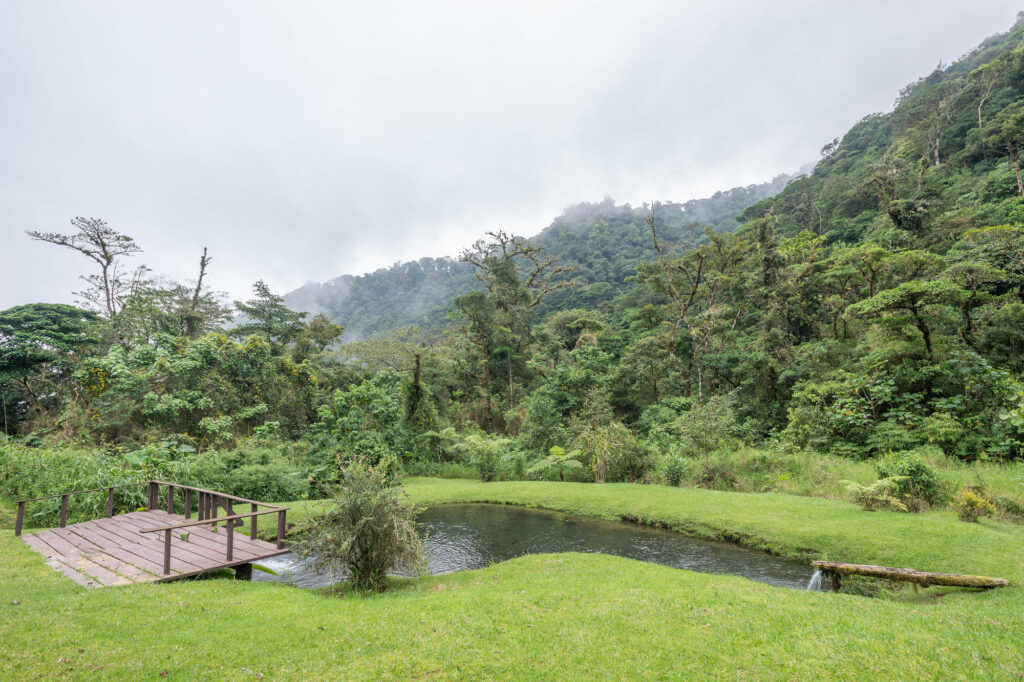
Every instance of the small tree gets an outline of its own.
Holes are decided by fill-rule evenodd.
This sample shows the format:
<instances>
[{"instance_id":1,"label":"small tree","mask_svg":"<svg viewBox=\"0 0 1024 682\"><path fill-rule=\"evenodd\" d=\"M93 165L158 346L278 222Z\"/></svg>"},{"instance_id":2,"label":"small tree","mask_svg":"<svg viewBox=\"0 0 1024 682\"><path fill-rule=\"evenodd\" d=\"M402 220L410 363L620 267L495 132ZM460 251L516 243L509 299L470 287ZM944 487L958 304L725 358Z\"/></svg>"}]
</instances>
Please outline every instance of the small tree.
<instances>
[{"instance_id":1,"label":"small tree","mask_svg":"<svg viewBox=\"0 0 1024 682\"><path fill-rule=\"evenodd\" d=\"M418 573L424 571L425 563L422 545L416 533L415 515L420 509L403 501L400 488L386 474L387 466L370 467L364 460L355 460L344 469L341 484L333 500L332 508L320 518L308 534L295 548L296 555L309 562L313 570L339 577L347 573L349 582L358 589L382 591L386 588L386 578L389 571L398 568Z\"/></svg>"},{"instance_id":2,"label":"small tree","mask_svg":"<svg viewBox=\"0 0 1024 682\"><path fill-rule=\"evenodd\" d=\"M555 445L550 448L549 452L549 456L541 460L527 470L527 475L534 475L545 474L549 471L556 470L558 471L560 481L565 481L565 469L576 470L582 469L583 464L575 458L579 453L576 451L568 452L560 446Z\"/></svg>"},{"instance_id":3,"label":"small tree","mask_svg":"<svg viewBox=\"0 0 1024 682\"><path fill-rule=\"evenodd\" d=\"M239 312L246 316L247 321L235 327L230 334L241 339L251 335L261 335L269 340L274 355L280 355L286 347L298 338L304 329L303 321L308 313L291 311L284 303L284 298L272 293L266 283L261 280L254 284L255 298L245 302L235 300L235 306Z\"/></svg>"}]
</instances>

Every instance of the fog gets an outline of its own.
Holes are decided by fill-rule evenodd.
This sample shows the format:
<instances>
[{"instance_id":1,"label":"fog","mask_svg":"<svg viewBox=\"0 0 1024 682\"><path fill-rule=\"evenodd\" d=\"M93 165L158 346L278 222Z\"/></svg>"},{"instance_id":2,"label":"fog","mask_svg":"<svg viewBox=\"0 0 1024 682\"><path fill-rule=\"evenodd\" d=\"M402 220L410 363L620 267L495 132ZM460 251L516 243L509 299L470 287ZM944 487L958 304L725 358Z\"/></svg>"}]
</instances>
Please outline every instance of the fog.
<instances>
[{"instance_id":1,"label":"fog","mask_svg":"<svg viewBox=\"0 0 1024 682\"><path fill-rule=\"evenodd\" d=\"M279 292L346 273L358 274L401 260L454 254L490 229L536 234L568 204L610 196L619 201L684 200L772 178L817 158L820 147L867 113L890 110L898 89L1011 25L1018 7L1008 1L940 2L763 2L515 3L7 2L0 7L0 308L36 301L71 302L77 275L89 270L85 258L26 238L24 230L62 231L73 216L96 216L138 239L154 272L181 279L192 277L203 245L213 256L209 283L238 298L260 277Z\"/></svg>"}]
</instances>

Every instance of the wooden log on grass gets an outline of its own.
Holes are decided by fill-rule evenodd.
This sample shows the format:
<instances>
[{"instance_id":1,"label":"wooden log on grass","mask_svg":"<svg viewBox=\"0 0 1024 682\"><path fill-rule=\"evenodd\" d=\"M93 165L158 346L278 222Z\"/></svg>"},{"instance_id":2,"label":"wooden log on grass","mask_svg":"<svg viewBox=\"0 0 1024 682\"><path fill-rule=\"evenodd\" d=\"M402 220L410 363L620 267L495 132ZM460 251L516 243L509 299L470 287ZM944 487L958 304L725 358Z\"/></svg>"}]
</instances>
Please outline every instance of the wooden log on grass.
<instances>
[{"instance_id":1,"label":"wooden log on grass","mask_svg":"<svg viewBox=\"0 0 1024 682\"><path fill-rule=\"evenodd\" d=\"M1009 582L1004 579L981 576L950 574L920 571L913 569L823 561L812 561L815 568L833 576L861 575L898 581L910 582L924 587L935 585L980 588L985 589L1008 586Z\"/></svg>"}]
</instances>

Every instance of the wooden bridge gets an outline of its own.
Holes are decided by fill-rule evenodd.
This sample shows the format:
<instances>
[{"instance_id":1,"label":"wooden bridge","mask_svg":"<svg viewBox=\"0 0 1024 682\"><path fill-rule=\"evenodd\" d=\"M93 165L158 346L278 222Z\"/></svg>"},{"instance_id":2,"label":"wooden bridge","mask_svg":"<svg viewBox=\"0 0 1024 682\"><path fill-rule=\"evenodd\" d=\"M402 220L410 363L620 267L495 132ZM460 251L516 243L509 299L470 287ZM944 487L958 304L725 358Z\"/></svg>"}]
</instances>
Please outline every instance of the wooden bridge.
<instances>
[{"instance_id":1,"label":"wooden bridge","mask_svg":"<svg viewBox=\"0 0 1024 682\"><path fill-rule=\"evenodd\" d=\"M168 581L234 566L239 577L251 577L251 563L288 552L284 547L287 509L219 492L159 481L146 482L80 491L18 501L14 533L47 559L47 564L82 586L92 587ZM59 527L22 535L26 507L29 503L60 498ZM106 516L98 519L67 525L68 504L70 497L106 491ZM114 491L135 486L148 486L147 509L114 515ZM273 543L257 539L258 516L277 514L277 541ZM235 514L234 504L250 505L250 512ZM248 534L234 532L247 521L250 525Z\"/></svg>"}]
</instances>

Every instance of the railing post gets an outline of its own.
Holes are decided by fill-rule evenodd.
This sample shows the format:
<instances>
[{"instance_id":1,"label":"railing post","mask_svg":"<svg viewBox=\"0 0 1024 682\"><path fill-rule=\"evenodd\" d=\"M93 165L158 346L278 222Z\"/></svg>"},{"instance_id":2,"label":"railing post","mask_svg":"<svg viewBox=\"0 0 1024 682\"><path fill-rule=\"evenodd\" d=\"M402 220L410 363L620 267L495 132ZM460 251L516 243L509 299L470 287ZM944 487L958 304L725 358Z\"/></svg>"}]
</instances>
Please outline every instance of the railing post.
<instances>
[{"instance_id":1,"label":"railing post","mask_svg":"<svg viewBox=\"0 0 1024 682\"><path fill-rule=\"evenodd\" d=\"M233 520L226 523L227 540L226 541L226 553L227 561L229 562L233 560L234 523Z\"/></svg>"},{"instance_id":2,"label":"railing post","mask_svg":"<svg viewBox=\"0 0 1024 682\"><path fill-rule=\"evenodd\" d=\"M212 496L212 517L213 521L212 528L216 529L216 521L218 514L219 499L217 495L213 494Z\"/></svg>"},{"instance_id":3,"label":"railing post","mask_svg":"<svg viewBox=\"0 0 1024 682\"><path fill-rule=\"evenodd\" d=\"M252 515L250 522L250 538L255 539L257 534L258 522L258 517ZM251 504L251 512L256 513L258 510L258 504Z\"/></svg>"},{"instance_id":4,"label":"railing post","mask_svg":"<svg viewBox=\"0 0 1024 682\"><path fill-rule=\"evenodd\" d=\"M149 497L148 506L149 510L153 510L157 507L158 491L158 483L151 481L149 483Z\"/></svg>"},{"instance_id":5,"label":"railing post","mask_svg":"<svg viewBox=\"0 0 1024 682\"><path fill-rule=\"evenodd\" d=\"M277 545L278 549L284 548L284 542L286 530L286 509L281 509L278 513Z\"/></svg>"},{"instance_id":6,"label":"railing post","mask_svg":"<svg viewBox=\"0 0 1024 682\"><path fill-rule=\"evenodd\" d=\"M170 565L171 551L171 530L165 530L164 545L163 570L164 575L169 575L171 571Z\"/></svg>"},{"instance_id":7,"label":"railing post","mask_svg":"<svg viewBox=\"0 0 1024 682\"><path fill-rule=\"evenodd\" d=\"M61 499L60 514L60 527L63 528L66 526L67 515L68 499L69 495L62 495Z\"/></svg>"},{"instance_id":8,"label":"railing post","mask_svg":"<svg viewBox=\"0 0 1024 682\"><path fill-rule=\"evenodd\" d=\"M185 519L191 519L192 495L192 488L185 488Z\"/></svg>"},{"instance_id":9,"label":"railing post","mask_svg":"<svg viewBox=\"0 0 1024 682\"><path fill-rule=\"evenodd\" d=\"M20 501L17 506L15 525L15 536L20 536L22 532L23 521L26 502Z\"/></svg>"},{"instance_id":10,"label":"railing post","mask_svg":"<svg viewBox=\"0 0 1024 682\"><path fill-rule=\"evenodd\" d=\"M167 514L174 514L174 485L168 485L167 502Z\"/></svg>"},{"instance_id":11,"label":"railing post","mask_svg":"<svg viewBox=\"0 0 1024 682\"><path fill-rule=\"evenodd\" d=\"M106 514L107 518L111 518L113 515L113 510L114 490L111 486L107 491Z\"/></svg>"}]
</instances>

